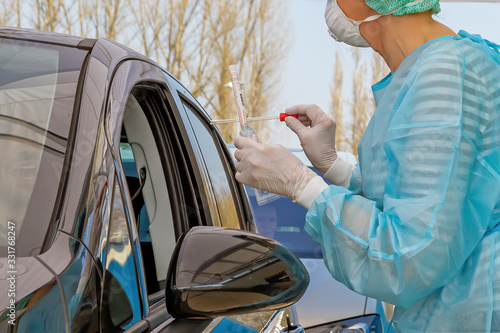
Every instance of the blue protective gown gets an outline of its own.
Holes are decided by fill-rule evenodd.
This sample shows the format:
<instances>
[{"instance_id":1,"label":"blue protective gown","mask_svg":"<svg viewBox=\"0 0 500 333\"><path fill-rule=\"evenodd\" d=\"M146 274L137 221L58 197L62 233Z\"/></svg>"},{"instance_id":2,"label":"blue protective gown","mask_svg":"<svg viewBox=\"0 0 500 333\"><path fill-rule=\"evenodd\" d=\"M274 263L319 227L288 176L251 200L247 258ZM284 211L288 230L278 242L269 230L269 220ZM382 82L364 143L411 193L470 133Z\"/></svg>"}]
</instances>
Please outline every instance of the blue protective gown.
<instances>
[{"instance_id":1,"label":"blue protective gown","mask_svg":"<svg viewBox=\"0 0 500 333\"><path fill-rule=\"evenodd\" d=\"M306 230L322 247L325 263L333 276L354 291L395 305L394 324L398 332L485 332L500 331L500 58L498 47L474 35L461 31L458 37L442 37L424 44L405 59L396 72L373 86L377 107L358 147L360 161L352 175L349 189L331 185L315 200L306 217Z\"/></svg>"}]
</instances>

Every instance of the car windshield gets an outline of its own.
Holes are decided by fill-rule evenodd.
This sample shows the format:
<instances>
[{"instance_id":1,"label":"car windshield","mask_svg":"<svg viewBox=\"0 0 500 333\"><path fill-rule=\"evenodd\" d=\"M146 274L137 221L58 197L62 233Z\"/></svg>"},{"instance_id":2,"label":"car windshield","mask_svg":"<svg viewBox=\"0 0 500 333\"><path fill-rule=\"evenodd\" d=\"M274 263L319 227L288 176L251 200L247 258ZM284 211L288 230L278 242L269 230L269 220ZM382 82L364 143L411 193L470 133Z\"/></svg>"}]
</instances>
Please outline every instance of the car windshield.
<instances>
[{"instance_id":1,"label":"car windshield","mask_svg":"<svg viewBox=\"0 0 500 333\"><path fill-rule=\"evenodd\" d=\"M16 256L30 256L39 254L50 222L59 186L79 76L80 70L87 52L63 46L4 38L0 40L0 151L2 155L0 162L0 256L6 256L8 247L15 244Z\"/></svg>"},{"instance_id":2,"label":"car windshield","mask_svg":"<svg viewBox=\"0 0 500 333\"><path fill-rule=\"evenodd\" d=\"M315 242L304 229L305 222L305 218L307 211L304 207L292 202L289 198L282 196L278 196L276 200L272 201L260 206L257 204L256 195L256 190L249 186L245 186L254 214L254 219L259 233L276 240L284 245L293 252L300 258L322 258L322 252L319 243ZM319 175L315 168L310 168L314 171ZM324 180L330 184L328 180Z\"/></svg>"}]
</instances>

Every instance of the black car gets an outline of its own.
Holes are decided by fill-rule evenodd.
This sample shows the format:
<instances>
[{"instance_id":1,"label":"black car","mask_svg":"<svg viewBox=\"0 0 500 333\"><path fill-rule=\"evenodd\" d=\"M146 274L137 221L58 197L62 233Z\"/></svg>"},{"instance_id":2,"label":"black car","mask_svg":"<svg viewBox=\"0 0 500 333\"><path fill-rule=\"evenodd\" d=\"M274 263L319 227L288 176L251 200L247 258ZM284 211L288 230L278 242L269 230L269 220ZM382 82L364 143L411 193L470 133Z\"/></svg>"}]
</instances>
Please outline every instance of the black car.
<instances>
[{"instance_id":1,"label":"black car","mask_svg":"<svg viewBox=\"0 0 500 333\"><path fill-rule=\"evenodd\" d=\"M290 306L304 293L309 278L300 261L280 244L255 233L248 201L243 189L234 179L234 166L220 134L210 123L209 117L192 95L174 78L149 59L115 42L104 39L97 40L0 26L0 201L0 332L270 332L285 325L286 317L294 318Z\"/></svg>"}]
</instances>

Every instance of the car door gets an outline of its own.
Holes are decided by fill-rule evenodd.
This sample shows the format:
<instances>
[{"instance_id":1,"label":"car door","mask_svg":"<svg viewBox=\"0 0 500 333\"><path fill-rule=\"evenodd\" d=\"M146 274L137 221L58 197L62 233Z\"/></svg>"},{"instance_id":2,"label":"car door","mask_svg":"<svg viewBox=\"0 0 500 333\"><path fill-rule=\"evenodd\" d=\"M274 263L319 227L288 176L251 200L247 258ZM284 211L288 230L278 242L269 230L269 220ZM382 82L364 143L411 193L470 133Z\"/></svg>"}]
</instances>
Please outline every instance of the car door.
<instances>
[{"instance_id":1,"label":"car door","mask_svg":"<svg viewBox=\"0 0 500 333\"><path fill-rule=\"evenodd\" d=\"M209 198L215 194L207 189L211 186L203 182L203 169L195 156L198 152L194 151L178 108L170 92L168 76L157 68L145 62L131 60L122 63L114 72L114 77L111 83L108 109L106 116L117 173L115 192L107 249L105 276L117 277L136 276L138 287L136 292L134 284L129 281L119 281L128 296L129 303L145 298L142 311L137 307L127 307L126 311L117 311L128 301L119 296L109 300L106 313L110 313L112 327L140 331L164 326L173 327L196 324L201 330L209 324L211 320L187 322L171 319L165 308L164 292L167 269L177 238L192 225L220 225L217 208ZM233 216L239 226L235 203L240 199L234 197L233 192L229 192L233 205ZM128 313L128 317L113 318L112 313ZM138 273L133 275L129 270L133 261ZM103 289L103 293L110 293L111 283ZM144 320L137 320L136 312L141 312ZM140 77L132 77L133 73L141 73ZM123 259L124 255L136 260ZM116 259L111 257L111 253L115 254ZM114 305L114 300L120 304Z\"/></svg>"},{"instance_id":2,"label":"car door","mask_svg":"<svg viewBox=\"0 0 500 333\"><path fill-rule=\"evenodd\" d=\"M111 250L107 251L104 280L107 284L106 274L117 278L129 298L118 297L110 298L105 306L110 308L103 313L117 314L125 312L117 310L129 303L138 305L128 309L129 319L124 315L111 321L113 328L135 332L157 330L165 326L181 328L186 325L204 328L209 324L210 320L188 323L175 320L168 314L165 306L164 291L168 265L178 237L191 226L206 224L210 212L204 196L196 186L197 182L193 180L199 170L189 162L189 156L194 153L186 151L183 145L182 123L179 119L175 105L170 105L165 97L169 90L166 74L148 61L126 60L114 69L109 91L105 121L116 171L113 205L107 248L114 250L115 258L111 258ZM111 283L103 288L103 294L110 293L117 288ZM135 272L130 272L133 263ZM197 331L192 327L187 331Z\"/></svg>"},{"instance_id":3,"label":"car door","mask_svg":"<svg viewBox=\"0 0 500 333\"><path fill-rule=\"evenodd\" d=\"M132 332L163 328L167 331L190 326L189 331L217 331L217 327L227 327L228 322L239 327L252 327L255 332L260 331L270 320L283 317L283 310L278 313L254 314L225 319L188 321L174 319L166 312L164 294L166 272L177 238L191 226L200 225L225 226L235 228L251 229L249 215L242 202L241 188L236 185L227 152L223 151L220 139L191 95L175 80L155 66L143 61L128 60L115 69L110 89L106 118L117 174L114 198L121 198L123 205L122 221L127 220L130 251L137 273L137 299L142 300L142 320L136 320L133 306L131 313L133 319L121 328ZM120 276L116 268L126 269L127 265L114 265L116 271L109 276Z\"/></svg>"},{"instance_id":4,"label":"car door","mask_svg":"<svg viewBox=\"0 0 500 333\"><path fill-rule=\"evenodd\" d=\"M197 160L201 168L204 187L209 194L210 206L216 208L214 219L218 226L238 229L255 230L248 213L247 200L243 196L243 188L234 178L235 171L232 159L217 129L212 126L199 105L193 97L179 83L172 83L171 86L177 88L177 103L183 106L179 109L185 123L192 125L186 129ZM229 332L233 330L245 332L258 332L285 326L286 316L291 316L290 308L277 311L260 312L237 316L219 318L213 322L206 332Z\"/></svg>"}]
</instances>

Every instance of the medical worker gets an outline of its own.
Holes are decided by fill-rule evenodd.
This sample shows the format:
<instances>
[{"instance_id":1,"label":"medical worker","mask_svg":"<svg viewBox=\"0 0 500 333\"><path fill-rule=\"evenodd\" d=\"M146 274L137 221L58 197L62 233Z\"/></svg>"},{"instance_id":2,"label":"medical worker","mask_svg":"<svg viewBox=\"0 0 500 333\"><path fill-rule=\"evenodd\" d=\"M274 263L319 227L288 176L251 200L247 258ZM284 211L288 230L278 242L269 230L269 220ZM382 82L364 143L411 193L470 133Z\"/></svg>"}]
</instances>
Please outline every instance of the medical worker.
<instances>
[{"instance_id":1,"label":"medical worker","mask_svg":"<svg viewBox=\"0 0 500 333\"><path fill-rule=\"evenodd\" d=\"M290 114L299 114L299 119L288 117L286 123L298 136L306 154L314 166L336 185L329 186L282 146L268 146L244 137L236 138L236 179L245 184L289 197L308 209L304 228L322 247L325 264L335 279L357 292L395 305L394 324L397 332L500 332L500 55L498 46L461 30L458 34L433 19L432 15L440 11L439 0L328 0L325 17L331 35L335 40L359 47L370 46L384 58L392 73L372 87L377 107L358 147L359 165L353 166L337 158L334 145L335 123L315 105L295 106L285 111Z\"/></svg>"}]
</instances>

